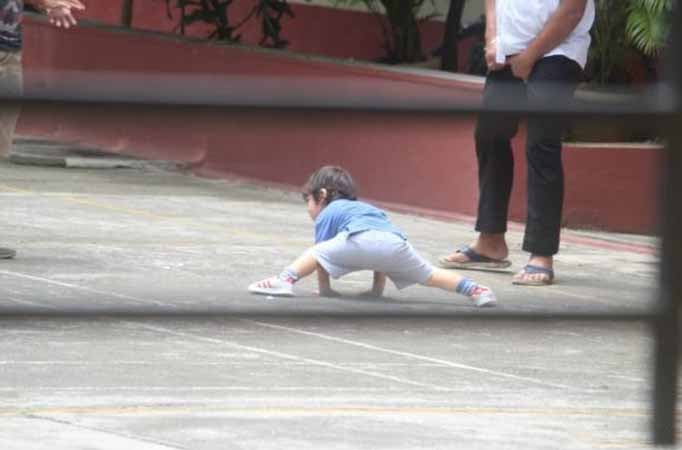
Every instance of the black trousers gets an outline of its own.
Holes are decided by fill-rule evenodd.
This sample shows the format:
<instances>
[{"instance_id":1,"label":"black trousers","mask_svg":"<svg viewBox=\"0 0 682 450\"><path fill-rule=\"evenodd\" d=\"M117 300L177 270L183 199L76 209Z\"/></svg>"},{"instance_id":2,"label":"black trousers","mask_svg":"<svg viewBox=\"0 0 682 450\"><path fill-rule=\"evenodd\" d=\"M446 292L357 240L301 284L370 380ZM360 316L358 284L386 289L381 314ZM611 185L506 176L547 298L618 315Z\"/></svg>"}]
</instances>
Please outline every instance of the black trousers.
<instances>
[{"instance_id":1,"label":"black trousers","mask_svg":"<svg viewBox=\"0 0 682 450\"><path fill-rule=\"evenodd\" d=\"M564 192L564 177L561 153L563 136L566 126L565 118L537 115L528 118L526 153L528 169L527 182L527 217L523 250L538 255L550 256L558 253ZM475 134L475 140L479 174L479 200L476 230L485 233L503 233L507 231L508 208L513 180L514 163L510 140L517 133L520 115L493 115L482 113L478 119ZM550 56L537 61L527 82L515 77L509 67L488 73L483 96L483 105L488 107L525 105L534 106L564 106L572 102L575 89L581 77L582 70L576 62L563 56Z\"/></svg>"}]
</instances>

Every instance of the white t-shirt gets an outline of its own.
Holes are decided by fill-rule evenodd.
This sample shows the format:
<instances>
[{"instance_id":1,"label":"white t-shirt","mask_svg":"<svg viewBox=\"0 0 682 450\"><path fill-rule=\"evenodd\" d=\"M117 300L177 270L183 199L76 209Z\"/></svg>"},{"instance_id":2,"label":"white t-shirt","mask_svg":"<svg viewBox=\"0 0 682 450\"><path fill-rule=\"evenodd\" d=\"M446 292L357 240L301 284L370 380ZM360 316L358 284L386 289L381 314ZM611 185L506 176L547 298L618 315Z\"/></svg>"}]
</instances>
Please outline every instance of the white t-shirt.
<instances>
[{"instance_id":1,"label":"white t-shirt","mask_svg":"<svg viewBox=\"0 0 682 450\"><path fill-rule=\"evenodd\" d=\"M561 0L495 0L495 6L497 33L497 45L496 62L503 64L507 56L517 54L526 49L533 39L535 39L550 18L558 8ZM565 41L544 56L563 55L577 62L581 67L585 66L591 38L589 32L594 21L595 13L594 0L587 0L585 11L582 19Z\"/></svg>"}]
</instances>

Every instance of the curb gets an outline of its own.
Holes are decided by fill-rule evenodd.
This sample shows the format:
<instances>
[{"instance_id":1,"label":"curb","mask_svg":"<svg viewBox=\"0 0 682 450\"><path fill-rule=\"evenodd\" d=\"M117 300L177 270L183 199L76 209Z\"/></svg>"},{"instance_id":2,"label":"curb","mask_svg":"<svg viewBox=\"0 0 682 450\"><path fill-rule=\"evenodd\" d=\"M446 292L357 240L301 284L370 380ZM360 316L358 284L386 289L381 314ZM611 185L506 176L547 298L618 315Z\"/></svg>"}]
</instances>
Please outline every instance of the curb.
<instances>
[{"instance_id":1,"label":"curb","mask_svg":"<svg viewBox=\"0 0 682 450\"><path fill-rule=\"evenodd\" d=\"M83 146L77 143L61 142L30 138L16 138L13 148L7 159L14 164L47 167L98 169L118 169L122 168L137 169L147 168L151 165L168 168L179 167L178 163L171 161L149 161L130 156L107 152L97 148Z\"/></svg>"}]
</instances>

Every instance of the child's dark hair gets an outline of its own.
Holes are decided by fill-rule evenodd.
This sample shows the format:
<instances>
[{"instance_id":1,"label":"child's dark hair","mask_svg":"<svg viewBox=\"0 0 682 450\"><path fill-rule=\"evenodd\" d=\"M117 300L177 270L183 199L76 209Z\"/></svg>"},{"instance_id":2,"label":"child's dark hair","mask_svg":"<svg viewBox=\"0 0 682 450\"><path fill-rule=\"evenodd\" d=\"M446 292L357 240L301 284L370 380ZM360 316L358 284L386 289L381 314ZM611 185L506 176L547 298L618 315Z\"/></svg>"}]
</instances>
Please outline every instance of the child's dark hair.
<instances>
[{"instance_id":1,"label":"child's dark hair","mask_svg":"<svg viewBox=\"0 0 682 450\"><path fill-rule=\"evenodd\" d=\"M324 201L325 205L339 199L356 200L356 188L355 183L349 172L338 166L324 166L313 173L308 180L303 189L303 197L307 200L308 195L312 195L316 202L320 201L321 197L320 193L321 189L327 190L327 195Z\"/></svg>"}]
</instances>

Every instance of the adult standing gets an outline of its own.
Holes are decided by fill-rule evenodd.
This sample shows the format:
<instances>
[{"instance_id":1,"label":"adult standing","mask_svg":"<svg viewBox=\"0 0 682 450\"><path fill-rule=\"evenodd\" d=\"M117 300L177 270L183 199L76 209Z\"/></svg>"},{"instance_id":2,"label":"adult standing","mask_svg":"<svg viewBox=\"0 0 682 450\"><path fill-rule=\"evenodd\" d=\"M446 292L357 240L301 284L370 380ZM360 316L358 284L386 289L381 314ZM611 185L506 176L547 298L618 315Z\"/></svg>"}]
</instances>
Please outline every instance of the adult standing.
<instances>
[{"instance_id":1,"label":"adult standing","mask_svg":"<svg viewBox=\"0 0 682 450\"><path fill-rule=\"evenodd\" d=\"M22 53L22 30L21 25L24 3L34 7L48 16L50 23L58 27L69 28L77 23L71 10L84 10L84 5L78 0L0 0L0 96L5 97L19 95L22 91L22 69L21 65ZM0 99L0 136L0 158L4 157L10 152L17 120L19 115L20 109L17 103L9 103ZM13 249L0 247L0 259L14 258L16 253Z\"/></svg>"},{"instance_id":2,"label":"adult standing","mask_svg":"<svg viewBox=\"0 0 682 450\"><path fill-rule=\"evenodd\" d=\"M484 107L507 106L511 103L533 107L552 105L566 105L570 103L586 62L590 40L589 31L594 20L594 0L486 0L486 62L488 69L483 97ZM564 180L561 153L565 122L558 117L533 116L528 118L526 153L528 168L527 191L527 216L523 250L530 253L528 264L514 276L513 283L525 285L547 285L554 281L553 257L559 250L561 220L564 192ZM509 267L506 238L508 210L513 178L513 158L510 140L517 133L519 116L493 116L482 113L479 117L475 134L475 141L479 172L479 200L476 230L479 234L474 243L438 260L443 267L463 269L484 269Z\"/></svg>"}]
</instances>

